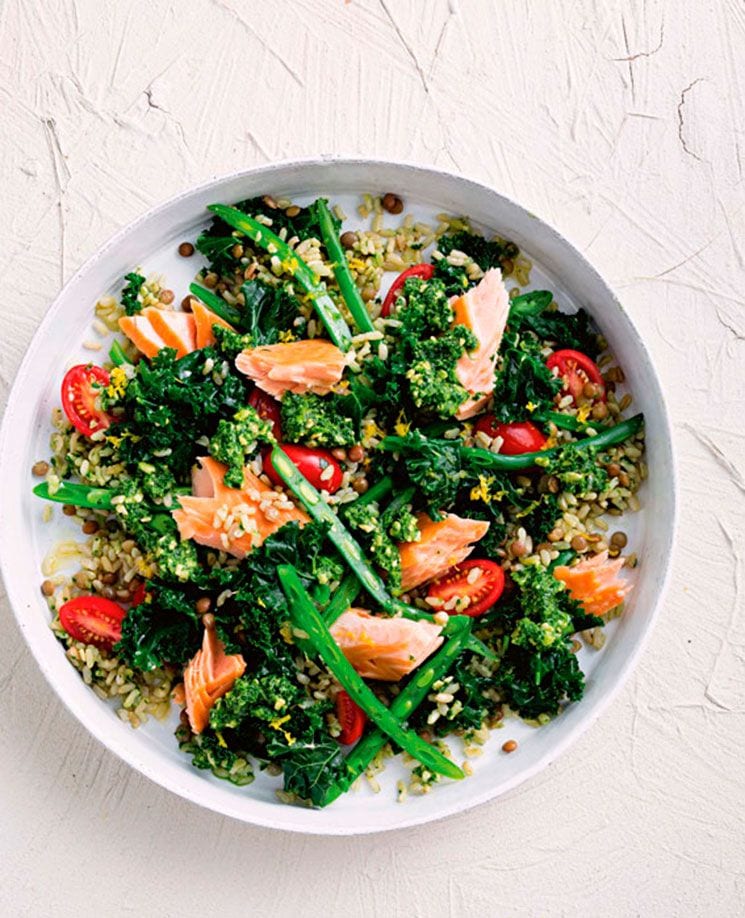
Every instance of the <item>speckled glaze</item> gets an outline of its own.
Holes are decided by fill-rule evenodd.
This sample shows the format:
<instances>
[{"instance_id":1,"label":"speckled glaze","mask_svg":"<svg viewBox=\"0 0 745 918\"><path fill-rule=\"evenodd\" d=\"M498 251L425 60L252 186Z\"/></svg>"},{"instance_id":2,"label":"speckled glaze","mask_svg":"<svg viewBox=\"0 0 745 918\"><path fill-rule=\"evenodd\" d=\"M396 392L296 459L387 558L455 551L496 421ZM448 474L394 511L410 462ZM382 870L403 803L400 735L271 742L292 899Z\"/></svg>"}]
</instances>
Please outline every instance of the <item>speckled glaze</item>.
<instances>
[{"instance_id":1,"label":"speckled glaze","mask_svg":"<svg viewBox=\"0 0 745 918\"><path fill-rule=\"evenodd\" d=\"M673 461L668 418L656 373L638 332L604 281L583 257L555 230L510 200L483 185L460 176L420 166L361 159L328 157L318 160L288 162L226 176L181 195L145 215L111 240L70 280L48 312L31 345L14 384L0 436L0 477L5 483L0 510L5 525L0 532L0 560L9 596L24 636L51 685L72 712L104 745L151 779L194 802L240 820L291 831L325 834L356 834L413 826L473 807L511 789L549 764L596 719L624 682L642 650L664 590L672 548L675 512ZM493 736L470 779L441 785L428 795L397 804L391 789L399 773L393 764L384 778L384 793L357 792L321 812L286 806L275 800L273 784L263 776L251 786L239 789L195 771L178 751L170 730L154 723L134 732L90 692L67 662L48 627L48 614L38 592L40 555L51 530L38 523L39 509L30 493L29 467L46 442L49 409L56 403L59 376L74 358L91 359L79 347L90 321L90 304L103 292L113 288L132 264L146 264L181 282L178 272L193 273L195 267L174 254L179 239L192 238L205 219L205 205L217 201L231 201L265 192L294 197L327 194L352 209L344 196L404 190L410 207L468 214L477 224L513 238L536 264L536 277L544 278L563 303L587 307L606 335L636 397L635 406L646 414L649 479L640 493L644 508L635 524L634 548L641 559L634 592L622 619L613 626L605 650L586 658L589 675L586 697L539 731L511 722L509 732L520 739L520 755L501 754L502 733ZM64 325L70 334L63 338L55 331ZM42 365L51 369L46 377L36 371Z\"/></svg>"}]
</instances>

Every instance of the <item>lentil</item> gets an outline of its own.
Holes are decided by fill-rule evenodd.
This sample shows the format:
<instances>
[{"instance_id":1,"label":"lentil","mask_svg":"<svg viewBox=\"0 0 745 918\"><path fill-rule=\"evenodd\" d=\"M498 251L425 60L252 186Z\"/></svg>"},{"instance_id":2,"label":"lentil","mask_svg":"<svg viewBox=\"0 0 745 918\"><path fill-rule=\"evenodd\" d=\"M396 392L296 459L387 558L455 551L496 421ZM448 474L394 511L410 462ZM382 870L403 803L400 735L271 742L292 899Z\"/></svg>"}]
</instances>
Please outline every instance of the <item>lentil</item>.
<instances>
[{"instance_id":1,"label":"lentil","mask_svg":"<svg viewBox=\"0 0 745 918\"><path fill-rule=\"evenodd\" d=\"M506 753L511 753L515 751L518 747L517 741L513 740L509 740L502 744L502 750Z\"/></svg>"},{"instance_id":2,"label":"lentil","mask_svg":"<svg viewBox=\"0 0 745 918\"><path fill-rule=\"evenodd\" d=\"M209 612L212 604L211 598L205 596L198 599L195 604L195 608L196 612L200 615L204 615Z\"/></svg>"},{"instance_id":3,"label":"lentil","mask_svg":"<svg viewBox=\"0 0 745 918\"><path fill-rule=\"evenodd\" d=\"M42 582L41 587L41 591L44 596L49 597L53 595L55 587L53 582L47 579Z\"/></svg>"},{"instance_id":4,"label":"lentil","mask_svg":"<svg viewBox=\"0 0 745 918\"><path fill-rule=\"evenodd\" d=\"M169 289L164 289L158 292L158 300L165 305L169 305L173 303L175 298L175 295L173 291Z\"/></svg>"},{"instance_id":5,"label":"lentil","mask_svg":"<svg viewBox=\"0 0 745 918\"><path fill-rule=\"evenodd\" d=\"M42 461L37 461L32 467L32 474L36 477L44 477L48 472L50 468L49 463Z\"/></svg>"},{"instance_id":6,"label":"lentil","mask_svg":"<svg viewBox=\"0 0 745 918\"><path fill-rule=\"evenodd\" d=\"M346 231L341 235L340 240L343 247L347 249L352 249L355 244L358 240L357 233L350 231Z\"/></svg>"},{"instance_id":7,"label":"lentil","mask_svg":"<svg viewBox=\"0 0 745 918\"><path fill-rule=\"evenodd\" d=\"M293 218L299 215L301 211L300 207L296 205L290 205L285 211L286 217Z\"/></svg>"},{"instance_id":8,"label":"lentil","mask_svg":"<svg viewBox=\"0 0 745 918\"><path fill-rule=\"evenodd\" d=\"M390 193L386 193L382 199L382 206L389 214L398 215L403 211L403 202L401 198L394 194Z\"/></svg>"},{"instance_id":9,"label":"lentil","mask_svg":"<svg viewBox=\"0 0 745 918\"><path fill-rule=\"evenodd\" d=\"M194 253L195 249L193 243L186 241L181 243L178 247L178 254L184 258L191 257Z\"/></svg>"}]
</instances>

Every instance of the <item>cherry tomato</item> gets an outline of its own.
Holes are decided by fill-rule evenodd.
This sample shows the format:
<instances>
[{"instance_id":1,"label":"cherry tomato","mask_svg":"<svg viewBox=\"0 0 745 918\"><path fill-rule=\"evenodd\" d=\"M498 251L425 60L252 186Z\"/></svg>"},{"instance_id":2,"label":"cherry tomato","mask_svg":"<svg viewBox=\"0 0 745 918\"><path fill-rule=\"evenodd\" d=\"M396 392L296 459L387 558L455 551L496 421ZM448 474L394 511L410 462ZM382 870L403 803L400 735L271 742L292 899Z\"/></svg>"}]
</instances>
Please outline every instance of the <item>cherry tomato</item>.
<instances>
[{"instance_id":1,"label":"cherry tomato","mask_svg":"<svg viewBox=\"0 0 745 918\"><path fill-rule=\"evenodd\" d=\"M94 645L102 649L109 650L121 639L121 624L126 612L119 604L103 597L91 595L84 595L72 599L62 605L59 611L60 622L67 633L75 640Z\"/></svg>"},{"instance_id":2,"label":"cherry tomato","mask_svg":"<svg viewBox=\"0 0 745 918\"><path fill-rule=\"evenodd\" d=\"M540 451L548 438L530 421L507 423L498 422L493 414L486 414L475 425L475 431L485 433L492 438L501 437L503 442L499 453L506 455L516 455Z\"/></svg>"},{"instance_id":3,"label":"cherry tomato","mask_svg":"<svg viewBox=\"0 0 745 918\"><path fill-rule=\"evenodd\" d=\"M142 604L145 600L147 593L145 581L140 581L138 584L132 597L132 606L134 607Z\"/></svg>"},{"instance_id":4,"label":"cherry tomato","mask_svg":"<svg viewBox=\"0 0 745 918\"><path fill-rule=\"evenodd\" d=\"M593 383L599 387L600 393L596 398L601 401L606 401L605 384L599 369L593 360L583 353L572 349L565 349L554 352L547 360L546 365L551 370L558 367L558 374L564 383L563 394L571 394L576 405L583 395L584 384Z\"/></svg>"},{"instance_id":5,"label":"cherry tomato","mask_svg":"<svg viewBox=\"0 0 745 918\"><path fill-rule=\"evenodd\" d=\"M345 690L340 690L336 697L336 715L342 729L338 739L341 744L348 745L356 742L361 736L367 722L367 717L364 711L356 704Z\"/></svg>"},{"instance_id":6,"label":"cherry tomato","mask_svg":"<svg viewBox=\"0 0 745 918\"><path fill-rule=\"evenodd\" d=\"M341 485L343 475L341 467L331 453L323 449L316 449L298 445L283 444L281 448L296 466L302 475L317 489L326 491L330 494L335 493ZM282 480L275 470L271 460L271 453L267 452L264 457L263 468L264 472L274 484L283 484ZM328 472L329 467L333 470Z\"/></svg>"},{"instance_id":7,"label":"cherry tomato","mask_svg":"<svg viewBox=\"0 0 745 918\"><path fill-rule=\"evenodd\" d=\"M412 277L416 277L427 280L433 276L435 268L432 264L415 265L403 271L393 282L383 302L381 309L381 314L384 318L389 316L399 292L403 286L406 280Z\"/></svg>"},{"instance_id":8,"label":"cherry tomato","mask_svg":"<svg viewBox=\"0 0 745 918\"><path fill-rule=\"evenodd\" d=\"M109 374L103 368L90 364L81 364L73 367L66 373L61 386L61 399L63 408L68 419L79 432L88 437L95 431L108 428L113 421L112 417L105 412L96 404L96 400L102 389L110 383Z\"/></svg>"},{"instance_id":9,"label":"cherry tomato","mask_svg":"<svg viewBox=\"0 0 745 918\"><path fill-rule=\"evenodd\" d=\"M503 568L494 562L484 559L469 559L453 567L430 584L427 593L428 598L437 598L442 600L444 604L455 597L470 599L470 603L463 609L457 607L452 610L452 614L462 614L473 617L481 615L495 604L504 590L505 578ZM480 572L471 582L469 579L469 574L476 569Z\"/></svg>"},{"instance_id":10,"label":"cherry tomato","mask_svg":"<svg viewBox=\"0 0 745 918\"><path fill-rule=\"evenodd\" d=\"M257 412L261 418L269 421L272 425L272 432L277 440L281 441L282 432L281 429L281 406L279 402L271 396L256 387L251 393L248 402Z\"/></svg>"}]
</instances>

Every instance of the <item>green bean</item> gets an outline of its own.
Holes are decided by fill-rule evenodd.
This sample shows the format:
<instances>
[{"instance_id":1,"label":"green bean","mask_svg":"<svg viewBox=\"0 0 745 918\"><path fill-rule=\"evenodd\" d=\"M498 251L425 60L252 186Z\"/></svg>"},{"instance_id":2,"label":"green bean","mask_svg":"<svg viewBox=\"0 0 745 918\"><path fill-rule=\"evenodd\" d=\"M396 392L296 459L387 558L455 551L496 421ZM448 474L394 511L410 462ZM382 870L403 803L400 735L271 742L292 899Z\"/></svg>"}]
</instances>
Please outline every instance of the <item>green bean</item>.
<instances>
[{"instance_id":1,"label":"green bean","mask_svg":"<svg viewBox=\"0 0 745 918\"><path fill-rule=\"evenodd\" d=\"M319 221L323 242L332 264L333 272L342 295L359 332L364 333L375 331L374 326L352 275L326 200L321 198L316 201L315 206Z\"/></svg>"},{"instance_id":2,"label":"green bean","mask_svg":"<svg viewBox=\"0 0 745 918\"><path fill-rule=\"evenodd\" d=\"M319 280L311 269L289 246L267 227L235 208L220 204L209 205L209 210L235 229L243 233L258 245L279 258L285 271L292 275L313 303L315 309L333 342L343 351L349 350L351 342L351 332L338 307L328 293L324 284Z\"/></svg>"},{"instance_id":3,"label":"green bean","mask_svg":"<svg viewBox=\"0 0 745 918\"><path fill-rule=\"evenodd\" d=\"M334 676L351 697L378 727L403 749L432 771L450 778L458 779L464 777L462 770L435 748L411 731L405 729L395 715L378 699L351 665L334 639L305 589L294 567L290 565L278 565L278 572L280 583L289 603L293 626L308 635L308 640Z\"/></svg>"},{"instance_id":4,"label":"green bean","mask_svg":"<svg viewBox=\"0 0 745 918\"><path fill-rule=\"evenodd\" d=\"M426 661L411 677L408 683L394 699L389 710L397 719L404 721L413 713L426 697L434 682L444 677L457 658L467 645L471 628L471 619L459 616L458 626L451 631L451 637L430 660ZM385 733L376 728L364 735L351 752L347 756L345 761L346 773L329 788L323 798L321 806L327 806L350 788L352 783L361 775L388 740Z\"/></svg>"},{"instance_id":5,"label":"green bean","mask_svg":"<svg viewBox=\"0 0 745 918\"><path fill-rule=\"evenodd\" d=\"M586 430L589 422L583 422L579 420L574 416L552 411L536 411L531 416L531 420L538 421L544 423L552 423L558 428L578 432L582 432Z\"/></svg>"},{"instance_id":6,"label":"green bean","mask_svg":"<svg viewBox=\"0 0 745 918\"><path fill-rule=\"evenodd\" d=\"M359 592L359 582L356 576L350 572L344 577L334 593L329 603L323 611L323 617L326 624L330 626L335 622L338 617L351 607Z\"/></svg>"},{"instance_id":7,"label":"green bean","mask_svg":"<svg viewBox=\"0 0 745 918\"><path fill-rule=\"evenodd\" d=\"M112 510L112 499L116 496L117 492L109 489L97 488L77 483L72 483L63 481L58 488L52 493L47 482L43 482L33 488L33 493L37 496L44 499L80 507L102 510Z\"/></svg>"},{"instance_id":8,"label":"green bean","mask_svg":"<svg viewBox=\"0 0 745 918\"><path fill-rule=\"evenodd\" d=\"M131 362L124 351L120 342L115 340L109 351L109 358L112 364L116 366L122 366L127 364L131 364Z\"/></svg>"}]
</instances>

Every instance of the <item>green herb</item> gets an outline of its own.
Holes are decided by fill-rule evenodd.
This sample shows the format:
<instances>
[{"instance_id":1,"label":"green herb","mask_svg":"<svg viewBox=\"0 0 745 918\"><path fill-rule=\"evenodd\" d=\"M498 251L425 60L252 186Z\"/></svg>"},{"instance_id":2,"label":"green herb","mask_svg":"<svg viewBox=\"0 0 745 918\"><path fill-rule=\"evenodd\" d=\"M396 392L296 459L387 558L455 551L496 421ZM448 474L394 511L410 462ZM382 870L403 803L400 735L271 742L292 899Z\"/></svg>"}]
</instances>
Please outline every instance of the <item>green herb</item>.
<instances>
[{"instance_id":1,"label":"green herb","mask_svg":"<svg viewBox=\"0 0 745 918\"><path fill-rule=\"evenodd\" d=\"M215 293L211 290L192 282L189 289L191 294L200 300L214 313L220 318L232 325L238 325L241 320L241 314L239 310L226 302L223 297Z\"/></svg>"},{"instance_id":2,"label":"green herb","mask_svg":"<svg viewBox=\"0 0 745 918\"><path fill-rule=\"evenodd\" d=\"M250 784L254 779L254 773L246 754L234 752L230 749L215 736L205 733L195 736L189 735L186 739L186 731L180 728L176 731L180 750L192 756L192 764L197 768L210 771L217 777L240 787Z\"/></svg>"},{"instance_id":3,"label":"green herb","mask_svg":"<svg viewBox=\"0 0 745 918\"><path fill-rule=\"evenodd\" d=\"M336 394L320 396L313 393L297 394L288 391L283 396L281 406L281 426L285 439L292 443L303 443L312 447L347 447L359 442L359 404L355 396L343 396Z\"/></svg>"},{"instance_id":4,"label":"green herb","mask_svg":"<svg viewBox=\"0 0 745 918\"><path fill-rule=\"evenodd\" d=\"M124 279L126 283L122 291L120 299L125 312L127 316L135 315L143 308L143 304L139 297L143 285L146 279L145 277L135 272L131 272L126 275Z\"/></svg>"},{"instance_id":5,"label":"green herb","mask_svg":"<svg viewBox=\"0 0 745 918\"><path fill-rule=\"evenodd\" d=\"M209 442L209 452L218 461L229 467L224 477L224 484L228 487L239 489L243 486L244 468L248 460L256 454L261 444L274 442L271 422L261 418L256 410L249 405L237 411L232 420L221 419L218 423L216 431Z\"/></svg>"}]
</instances>

